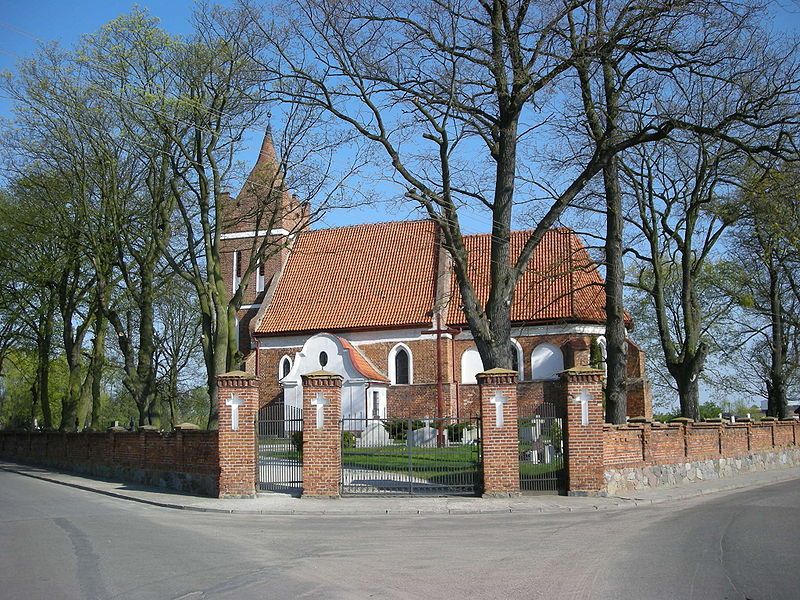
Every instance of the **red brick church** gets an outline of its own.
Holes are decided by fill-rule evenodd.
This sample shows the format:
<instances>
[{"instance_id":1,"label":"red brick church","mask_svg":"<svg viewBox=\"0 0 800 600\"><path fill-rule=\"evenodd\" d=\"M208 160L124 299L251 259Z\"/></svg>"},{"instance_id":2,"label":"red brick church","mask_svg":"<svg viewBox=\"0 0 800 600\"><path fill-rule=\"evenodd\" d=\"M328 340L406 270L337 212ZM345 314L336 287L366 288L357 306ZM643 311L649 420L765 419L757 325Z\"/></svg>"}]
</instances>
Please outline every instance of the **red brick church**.
<instances>
[{"instance_id":1,"label":"red brick church","mask_svg":"<svg viewBox=\"0 0 800 600\"><path fill-rule=\"evenodd\" d=\"M240 345L247 369L261 378L261 403L283 402L288 406L299 406L302 396L301 374L322 368L343 375L342 406L344 416L415 417L436 416L438 377L442 379L445 413L456 417L478 412L476 374L484 369L462 311L456 281L436 223L430 220L390 222L301 231L306 207L283 187L270 132L266 135L257 161L237 199L232 199L220 239L222 269L233 293L240 285L253 248L267 236L282 248L251 274L238 316ZM567 227L549 231L535 250L527 270L517 286L512 313L512 333L521 404L531 406L556 396L557 373L570 367L590 364L590 356L604 356L604 284L581 239ZM643 353L632 341L628 343L628 415L653 416ZM488 295L490 234L465 236L476 292ZM271 217L265 220L257 209L258 185L276 188L268 201ZM518 231L512 236L512 252L519 252L528 232Z\"/></svg>"}]
</instances>

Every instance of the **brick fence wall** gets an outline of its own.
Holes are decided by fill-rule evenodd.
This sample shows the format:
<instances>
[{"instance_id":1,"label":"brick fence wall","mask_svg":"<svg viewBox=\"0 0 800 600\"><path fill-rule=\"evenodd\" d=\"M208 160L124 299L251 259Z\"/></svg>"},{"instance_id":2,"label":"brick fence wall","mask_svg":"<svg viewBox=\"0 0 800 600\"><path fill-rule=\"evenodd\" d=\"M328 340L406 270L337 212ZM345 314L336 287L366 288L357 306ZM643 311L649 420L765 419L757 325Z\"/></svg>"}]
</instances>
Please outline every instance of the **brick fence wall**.
<instances>
[{"instance_id":1,"label":"brick fence wall","mask_svg":"<svg viewBox=\"0 0 800 600\"><path fill-rule=\"evenodd\" d=\"M609 493L642 488L669 486L703 479L729 477L740 471L753 471L800 464L800 451L797 444L800 439L800 420L766 421L750 423L704 423L682 422L665 424L657 423L638 423L619 426L603 425L603 440L604 486Z\"/></svg>"},{"instance_id":2,"label":"brick fence wall","mask_svg":"<svg viewBox=\"0 0 800 600\"><path fill-rule=\"evenodd\" d=\"M163 433L144 431L137 432L73 433L43 432L0 432L0 458L18 462L65 470L88 475L211 496L218 495L219 463L217 431L178 431L171 433Z\"/></svg>"}]
</instances>

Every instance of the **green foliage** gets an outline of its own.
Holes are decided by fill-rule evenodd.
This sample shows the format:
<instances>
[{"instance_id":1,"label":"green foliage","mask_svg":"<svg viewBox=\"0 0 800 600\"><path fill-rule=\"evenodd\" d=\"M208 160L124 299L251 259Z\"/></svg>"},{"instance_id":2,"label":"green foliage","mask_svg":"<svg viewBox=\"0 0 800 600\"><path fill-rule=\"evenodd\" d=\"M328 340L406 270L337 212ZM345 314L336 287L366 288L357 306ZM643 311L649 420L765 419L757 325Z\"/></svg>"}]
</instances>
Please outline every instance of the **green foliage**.
<instances>
[{"instance_id":1,"label":"green foliage","mask_svg":"<svg viewBox=\"0 0 800 600\"><path fill-rule=\"evenodd\" d=\"M590 366L596 369L602 369L604 361L603 359L602 352L598 340L595 336L591 341L590 350Z\"/></svg>"},{"instance_id":2,"label":"green foliage","mask_svg":"<svg viewBox=\"0 0 800 600\"><path fill-rule=\"evenodd\" d=\"M707 401L699 406L699 414L701 419L712 419L719 418L720 413L724 412L720 406L713 402Z\"/></svg>"},{"instance_id":3,"label":"green foliage","mask_svg":"<svg viewBox=\"0 0 800 600\"><path fill-rule=\"evenodd\" d=\"M408 433L409 419L396 418L394 419L387 419L383 421L383 426L391 438L402 441L406 439ZM420 429L425 426L425 422L421 420L411 420L411 429L414 430Z\"/></svg>"},{"instance_id":4,"label":"green foliage","mask_svg":"<svg viewBox=\"0 0 800 600\"><path fill-rule=\"evenodd\" d=\"M302 459L303 445L303 431L298 431L291 434L291 441L292 445L296 451L300 453Z\"/></svg>"},{"instance_id":5,"label":"green foliage","mask_svg":"<svg viewBox=\"0 0 800 600\"><path fill-rule=\"evenodd\" d=\"M356 447L356 436L352 432L346 431L342 431L342 448L348 449Z\"/></svg>"},{"instance_id":6,"label":"green foliage","mask_svg":"<svg viewBox=\"0 0 800 600\"><path fill-rule=\"evenodd\" d=\"M41 406L37 406L35 414L31 415L32 387L36 374L36 352L21 350L16 350L9 353L4 362L3 376L0 380L0 429L8 428L27 429L32 426L32 418L36 418L40 426L44 425ZM59 424L61 415L61 400L68 381L67 365L62 357L51 360L49 374L49 402L55 427Z\"/></svg>"},{"instance_id":7,"label":"green foliage","mask_svg":"<svg viewBox=\"0 0 800 600\"><path fill-rule=\"evenodd\" d=\"M472 423L466 421L447 425L447 434L449 442L458 443L463 442L464 431L472 430L474 426Z\"/></svg>"}]
</instances>

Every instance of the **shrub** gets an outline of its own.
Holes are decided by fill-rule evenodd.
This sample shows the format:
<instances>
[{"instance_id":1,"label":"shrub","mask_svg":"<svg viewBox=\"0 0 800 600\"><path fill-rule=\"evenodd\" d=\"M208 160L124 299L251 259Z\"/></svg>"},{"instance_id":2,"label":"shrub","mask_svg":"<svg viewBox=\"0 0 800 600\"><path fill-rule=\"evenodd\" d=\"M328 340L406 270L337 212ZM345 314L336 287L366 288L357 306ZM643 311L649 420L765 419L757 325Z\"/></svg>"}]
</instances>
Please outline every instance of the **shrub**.
<instances>
[{"instance_id":1,"label":"shrub","mask_svg":"<svg viewBox=\"0 0 800 600\"><path fill-rule=\"evenodd\" d=\"M450 424L447 427L447 433L449 442L454 443L459 443L463 441L464 431L473 429L473 424L467 421Z\"/></svg>"},{"instance_id":2,"label":"shrub","mask_svg":"<svg viewBox=\"0 0 800 600\"><path fill-rule=\"evenodd\" d=\"M342 431L342 448L354 448L356 445L356 436L352 433L348 431Z\"/></svg>"},{"instance_id":3,"label":"shrub","mask_svg":"<svg viewBox=\"0 0 800 600\"><path fill-rule=\"evenodd\" d=\"M396 418L394 419L388 419L383 421L383 425L390 437L396 440L405 440L407 439L409 419ZM421 420L413 420L411 423L411 429L415 430L425 427L425 422Z\"/></svg>"},{"instance_id":4,"label":"shrub","mask_svg":"<svg viewBox=\"0 0 800 600\"><path fill-rule=\"evenodd\" d=\"M303 449L303 431L298 431L291 434L291 442L297 452L298 451L302 455Z\"/></svg>"},{"instance_id":5,"label":"shrub","mask_svg":"<svg viewBox=\"0 0 800 600\"><path fill-rule=\"evenodd\" d=\"M303 450L303 431L298 431L291 434L291 444L302 456ZM346 431L342 431L342 448L354 448L356 444L356 437L353 433Z\"/></svg>"}]
</instances>

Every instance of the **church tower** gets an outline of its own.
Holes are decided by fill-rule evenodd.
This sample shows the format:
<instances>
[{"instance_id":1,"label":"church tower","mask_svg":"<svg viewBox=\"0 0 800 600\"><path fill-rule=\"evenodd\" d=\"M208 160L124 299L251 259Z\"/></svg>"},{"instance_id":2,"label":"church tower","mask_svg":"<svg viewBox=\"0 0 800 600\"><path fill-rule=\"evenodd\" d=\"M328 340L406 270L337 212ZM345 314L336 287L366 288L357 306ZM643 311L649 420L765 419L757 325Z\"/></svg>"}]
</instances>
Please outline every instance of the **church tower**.
<instances>
[{"instance_id":1,"label":"church tower","mask_svg":"<svg viewBox=\"0 0 800 600\"><path fill-rule=\"evenodd\" d=\"M268 126L256 161L238 195L224 199L221 218L220 251L221 270L228 284L229 298L241 292L240 309L237 313L240 352L245 356L251 351L250 323L257 314L286 261L291 244L307 220L307 206L286 189L284 167L277 154L274 144L271 126Z\"/></svg>"}]
</instances>

